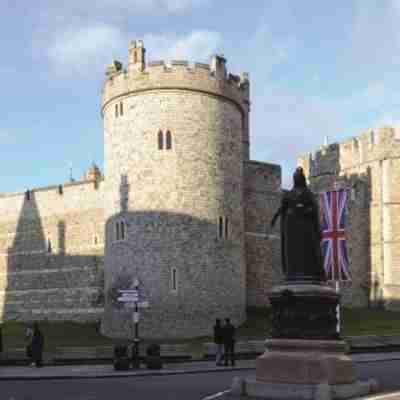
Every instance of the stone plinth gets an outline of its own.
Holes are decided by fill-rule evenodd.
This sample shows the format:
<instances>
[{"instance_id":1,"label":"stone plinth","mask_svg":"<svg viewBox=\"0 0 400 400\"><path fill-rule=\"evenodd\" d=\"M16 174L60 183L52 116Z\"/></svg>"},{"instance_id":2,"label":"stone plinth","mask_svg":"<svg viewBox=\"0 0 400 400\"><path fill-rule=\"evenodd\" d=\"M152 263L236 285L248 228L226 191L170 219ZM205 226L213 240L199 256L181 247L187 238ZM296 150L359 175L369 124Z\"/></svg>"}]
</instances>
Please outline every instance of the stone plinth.
<instances>
[{"instance_id":1,"label":"stone plinth","mask_svg":"<svg viewBox=\"0 0 400 400\"><path fill-rule=\"evenodd\" d=\"M339 335L336 331L337 318L336 311L340 296L331 288L322 282L298 281L293 282L289 281L273 289L269 297L272 308L272 338L266 341L267 351L256 360L256 377L242 381L234 380L231 389L232 395L243 396L247 398L294 400L317 400L345 399L368 394L377 390L379 384L374 380L363 382L358 381L355 364L346 354L347 347L346 342L339 340Z\"/></svg>"},{"instance_id":2,"label":"stone plinth","mask_svg":"<svg viewBox=\"0 0 400 400\"><path fill-rule=\"evenodd\" d=\"M345 384L354 383L357 378L355 367L351 359L345 354L346 348L346 342L340 341L304 340L288 339L271 339L267 341L267 351L256 360L256 380L265 382L307 384L318 384L322 383L335 384Z\"/></svg>"},{"instance_id":3,"label":"stone plinth","mask_svg":"<svg viewBox=\"0 0 400 400\"><path fill-rule=\"evenodd\" d=\"M235 381L232 387L232 394L264 399L305 400L321 399L325 400L338 399L345 399L368 394L377 390L379 384L374 380L362 382L358 380L354 362L345 353L347 344L343 341L283 339L269 339L267 343L267 351L256 360L256 377L247 379L242 383Z\"/></svg>"},{"instance_id":4,"label":"stone plinth","mask_svg":"<svg viewBox=\"0 0 400 400\"><path fill-rule=\"evenodd\" d=\"M336 331L337 319L336 310L339 300L339 294L333 289L324 283L312 282L287 282L286 284L274 287L269 296L272 308L272 328L271 337L276 338L311 339L327 340L338 339L338 335Z\"/></svg>"}]
</instances>

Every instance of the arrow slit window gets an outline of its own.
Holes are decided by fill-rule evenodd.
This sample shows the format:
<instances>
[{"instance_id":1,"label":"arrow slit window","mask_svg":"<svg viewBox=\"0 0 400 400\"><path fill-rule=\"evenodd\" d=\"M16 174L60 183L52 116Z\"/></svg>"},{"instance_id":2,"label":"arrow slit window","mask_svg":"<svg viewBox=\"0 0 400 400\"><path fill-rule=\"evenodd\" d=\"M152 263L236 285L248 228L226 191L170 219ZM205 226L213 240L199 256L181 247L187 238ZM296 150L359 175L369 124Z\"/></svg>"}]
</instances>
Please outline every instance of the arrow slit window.
<instances>
[{"instance_id":1,"label":"arrow slit window","mask_svg":"<svg viewBox=\"0 0 400 400\"><path fill-rule=\"evenodd\" d=\"M126 226L124 221L117 221L115 224L115 240L118 241L125 240L126 238Z\"/></svg>"},{"instance_id":2,"label":"arrow slit window","mask_svg":"<svg viewBox=\"0 0 400 400\"><path fill-rule=\"evenodd\" d=\"M173 267L171 270L171 288L172 292L177 292L178 288L178 279L177 268Z\"/></svg>"}]
</instances>

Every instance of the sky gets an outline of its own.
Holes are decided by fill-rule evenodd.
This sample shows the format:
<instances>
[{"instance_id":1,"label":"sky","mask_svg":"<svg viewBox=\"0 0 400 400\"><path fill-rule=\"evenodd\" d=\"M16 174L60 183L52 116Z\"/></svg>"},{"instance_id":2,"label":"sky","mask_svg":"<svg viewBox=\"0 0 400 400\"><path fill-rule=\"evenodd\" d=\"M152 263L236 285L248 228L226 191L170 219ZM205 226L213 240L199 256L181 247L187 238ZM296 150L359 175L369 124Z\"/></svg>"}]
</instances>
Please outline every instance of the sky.
<instances>
[{"instance_id":1,"label":"sky","mask_svg":"<svg viewBox=\"0 0 400 400\"><path fill-rule=\"evenodd\" d=\"M0 110L0 192L15 192L64 182L69 179L71 168L74 179L80 179L93 160L103 169L103 137L100 110L100 94L107 66L115 57L127 64L128 42L133 39L144 39L148 61L163 59L186 59L190 61L207 62L213 53L222 53L226 57L228 70L233 73L248 72L250 77L251 102L250 135L251 159L281 164L284 186L288 186L298 155L317 150L325 141L334 142L358 135L365 129L399 122L400 82L398 75L400 60L400 0L338 0L331 2L312 0L252 0L247 2L231 0L84 0L2 0L0 19L0 75L1 83Z\"/></svg>"}]
</instances>

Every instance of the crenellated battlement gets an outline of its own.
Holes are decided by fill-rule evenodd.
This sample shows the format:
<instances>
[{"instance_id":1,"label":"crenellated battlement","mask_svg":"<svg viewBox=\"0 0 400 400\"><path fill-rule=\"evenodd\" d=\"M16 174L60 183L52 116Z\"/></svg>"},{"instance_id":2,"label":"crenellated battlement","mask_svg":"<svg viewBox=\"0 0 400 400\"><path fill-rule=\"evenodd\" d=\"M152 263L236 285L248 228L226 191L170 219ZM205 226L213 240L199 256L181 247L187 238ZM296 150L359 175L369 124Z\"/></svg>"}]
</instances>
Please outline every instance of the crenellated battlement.
<instances>
[{"instance_id":1,"label":"crenellated battlement","mask_svg":"<svg viewBox=\"0 0 400 400\"><path fill-rule=\"evenodd\" d=\"M338 143L323 145L314 153L303 154L299 157L298 162L305 170L309 175L314 176L329 174L338 174L365 164L369 164L383 159L400 158L400 127L385 126L375 129L368 129L359 136L350 138Z\"/></svg>"},{"instance_id":2,"label":"crenellated battlement","mask_svg":"<svg viewBox=\"0 0 400 400\"><path fill-rule=\"evenodd\" d=\"M129 61L128 68L124 69L122 63L115 60L107 69L106 74L107 78L103 88L102 99L102 114L106 110L107 106L115 100L120 100L137 92L157 90L185 90L205 93L224 98L235 103L243 112L248 111L249 103L249 78L247 73L236 75L227 72L225 58L218 55L213 56L210 64L198 63L192 64L185 60L174 60L170 62L160 61L153 61L146 64L144 56L145 52L142 41L140 45L133 41L129 49Z\"/></svg>"}]
</instances>

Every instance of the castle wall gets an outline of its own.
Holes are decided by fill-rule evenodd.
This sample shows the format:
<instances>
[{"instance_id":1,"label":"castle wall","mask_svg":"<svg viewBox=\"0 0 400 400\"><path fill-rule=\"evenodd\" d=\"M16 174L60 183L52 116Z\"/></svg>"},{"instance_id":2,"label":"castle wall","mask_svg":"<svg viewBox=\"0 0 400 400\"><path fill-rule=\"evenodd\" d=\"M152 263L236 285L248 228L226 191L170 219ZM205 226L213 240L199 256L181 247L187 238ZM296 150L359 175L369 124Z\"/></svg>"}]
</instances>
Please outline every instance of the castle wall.
<instances>
[{"instance_id":1,"label":"castle wall","mask_svg":"<svg viewBox=\"0 0 400 400\"><path fill-rule=\"evenodd\" d=\"M245 162L244 177L245 218L247 283L247 306L265 306L268 302L268 293L274 284L277 284L282 277L280 251L279 223L271 230L270 225L273 215L279 207L281 196L281 169L279 165L253 161Z\"/></svg>"},{"instance_id":2,"label":"castle wall","mask_svg":"<svg viewBox=\"0 0 400 400\"><path fill-rule=\"evenodd\" d=\"M97 320L102 311L104 224L103 197L102 181L97 183L93 182L76 182L63 185L61 195L58 186L31 190L29 200L26 193L4 194L0 195L0 312L3 319L35 320L40 319Z\"/></svg>"},{"instance_id":3,"label":"castle wall","mask_svg":"<svg viewBox=\"0 0 400 400\"><path fill-rule=\"evenodd\" d=\"M345 291L345 299L349 304L366 305L371 301L375 303L385 302L388 307L395 307L400 298L400 254L398 250L400 242L400 226L397 222L399 217L400 193L398 189L400 182L400 142L395 128L384 127L374 131L370 130L357 137L347 140L342 143L325 146L315 154L301 157L299 161L308 174L312 187L316 192L325 191L332 186L334 178L350 189L350 199L348 205L349 220L348 225L348 242L350 253L350 265L353 275L353 285Z\"/></svg>"}]
</instances>

